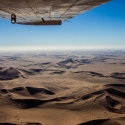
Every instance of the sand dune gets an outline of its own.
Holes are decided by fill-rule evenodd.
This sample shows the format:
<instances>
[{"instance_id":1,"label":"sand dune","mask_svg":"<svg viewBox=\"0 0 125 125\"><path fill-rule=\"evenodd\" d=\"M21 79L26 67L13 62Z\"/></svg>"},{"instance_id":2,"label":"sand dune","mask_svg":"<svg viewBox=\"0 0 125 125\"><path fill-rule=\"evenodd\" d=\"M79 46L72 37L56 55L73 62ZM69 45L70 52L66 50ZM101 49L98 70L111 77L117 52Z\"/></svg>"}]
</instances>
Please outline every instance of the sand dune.
<instances>
[{"instance_id":1,"label":"sand dune","mask_svg":"<svg viewBox=\"0 0 125 125\"><path fill-rule=\"evenodd\" d=\"M113 73L110 75L112 78L121 79L125 79L125 73L120 73L117 72Z\"/></svg>"},{"instance_id":2,"label":"sand dune","mask_svg":"<svg viewBox=\"0 0 125 125\"><path fill-rule=\"evenodd\" d=\"M116 121L113 119L114 120L110 119L101 119L97 120L94 120L84 123L78 125L122 125Z\"/></svg>"},{"instance_id":3,"label":"sand dune","mask_svg":"<svg viewBox=\"0 0 125 125\"><path fill-rule=\"evenodd\" d=\"M56 71L51 73L52 75L57 74L64 74L66 72L64 71Z\"/></svg>"},{"instance_id":4,"label":"sand dune","mask_svg":"<svg viewBox=\"0 0 125 125\"><path fill-rule=\"evenodd\" d=\"M36 107L40 105L42 105L46 103L53 102L51 105L51 107L55 107L62 108L61 106L63 105L64 107L62 107L68 109L67 108L67 107L69 104L72 108L73 109L77 107L74 105L81 105L83 102L83 105L85 100L86 102L86 109L90 107L87 106L91 106L92 101L93 102L98 104L95 105L98 107L103 107L107 109L108 111L113 112L124 114L125 112L125 104L124 106L125 98L125 93L119 90L121 87L125 89L125 85L121 85L121 83L118 87L118 84L114 84L112 85L105 85L100 89L96 89L96 91L90 90L94 92L91 92L83 95L83 97L81 93L81 97L73 97L75 96L69 97L69 95L66 95L62 97L56 93L51 90L45 89L47 88L42 88L30 87L28 86L24 88L25 87L18 87L10 89L1 89L1 93L8 93L9 95L9 96L8 100L12 100L10 101L15 104L21 108L29 108ZM103 102L101 105L97 103L100 101ZM78 102L82 102L79 104L78 103ZM116 88L117 85L117 90ZM50 104L48 105L50 106ZM83 90L84 92L84 89ZM64 91L65 93L65 90Z\"/></svg>"},{"instance_id":5,"label":"sand dune","mask_svg":"<svg viewBox=\"0 0 125 125\"><path fill-rule=\"evenodd\" d=\"M113 51L115 52L54 52L48 53L43 52L29 53L15 54L11 53L3 55L1 55L0 80L0 125L124 125L125 123L125 72L124 67L125 53L121 52L121 53Z\"/></svg>"},{"instance_id":6,"label":"sand dune","mask_svg":"<svg viewBox=\"0 0 125 125\"><path fill-rule=\"evenodd\" d=\"M82 73L87 74L93 76L102 77L106 77L104 75L96 72L90 71L78 71L73 73L78 73L76 74L80 73L84 74Z\"/></svg>"},{"instance_id":7,"label":"sand dune","mask_svg":"<svg viewBox=\"0 0 125 125\"><path fill-rule=\"evenodd\" d=\"M79 63L71 58L68 59L63 61L61 61L58 63L57 63L60 67L68 69L72 68L76 68L78 64Z\"/></svg>"},{"instance_id":8,"label":"sand dune","mask_svg":"<svg viewBox=\"0 0 125 125\"><path fill-rule=\"evenodd\" d=\"M39 92L41 92L45 94L52 95L55 93L44 88L36 88L30 87L26 87L29 92L31 95L35 94Z\"/></svg>"},{"instance_id":9,"label":"sand dune","mask_svg":"<svg viewBox=\"0 0 125 125\"><path fill-rule=\"evenodd\" d=\"M20 77L20 72L18 70L11 67L5 70L1 71L0 72L0 80L10 80Z\"/></svg>"},{"instance_id":10,"label":"sand dune","mask_svg":"<svg viewBox=\"0 0 125 125\"><path fill-rule=\"evenodd\" d=\"M47 65L51 63L52 62L44 62L46 63L42 63L42 65Z\"/></svg>"},{"instance_id":11,"label":"sand dune","mask_svg":"<svg viewBox=\"0 0 125 125\"><path fill-rule=\"evenodd\" d=\"M44 70L42 69L30 69L30 71L39 73L40 72Z\"/></svg>"}]
</instances>

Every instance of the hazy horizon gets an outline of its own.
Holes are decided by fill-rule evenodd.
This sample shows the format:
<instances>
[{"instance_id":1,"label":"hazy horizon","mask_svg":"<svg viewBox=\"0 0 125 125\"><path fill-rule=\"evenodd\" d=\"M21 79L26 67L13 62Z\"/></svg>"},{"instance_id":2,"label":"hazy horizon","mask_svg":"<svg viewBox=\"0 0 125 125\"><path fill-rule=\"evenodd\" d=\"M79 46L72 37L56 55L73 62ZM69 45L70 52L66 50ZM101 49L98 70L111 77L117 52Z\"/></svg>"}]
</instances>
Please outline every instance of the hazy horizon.
<instances>
[{"instance_id":1,"label":"hazy horizon","mask_svg":"<svg viewBox=\"0 0 125 125\"><path fill-rule=\"evenodd\" d=\"M64 51L70 50L68 51L72 50L70 51L75 50L125 50L125 47L123 46L116 46L118 47L114 46L110 47L112 46L13 46L11 47L0 47L0 51L61 51L59 50Z\"/></svg>"}]
</instances>

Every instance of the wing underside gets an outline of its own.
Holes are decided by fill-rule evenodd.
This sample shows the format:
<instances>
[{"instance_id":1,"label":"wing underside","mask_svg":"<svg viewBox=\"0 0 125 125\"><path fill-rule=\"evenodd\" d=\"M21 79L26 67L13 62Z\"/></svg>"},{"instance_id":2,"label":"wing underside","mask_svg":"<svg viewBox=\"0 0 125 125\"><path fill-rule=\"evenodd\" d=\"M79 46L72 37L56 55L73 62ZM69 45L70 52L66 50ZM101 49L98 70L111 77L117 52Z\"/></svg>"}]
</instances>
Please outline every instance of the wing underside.
<instances>
[{"instance_id":1,"label":"wing underside","mask_svg":"<svg viewBox=\"0 0 125 125\"><path fill-rule=\"evenodd\" d=\"M70 19L77 15L85 12L91 9L107 2L111 0L0 0L0 17L3 18L7 19L11 19L11 14L15 14L17 19L17 23L19 24L32 25L61 25L62 22Z\"/></svg>"}]
</instances>

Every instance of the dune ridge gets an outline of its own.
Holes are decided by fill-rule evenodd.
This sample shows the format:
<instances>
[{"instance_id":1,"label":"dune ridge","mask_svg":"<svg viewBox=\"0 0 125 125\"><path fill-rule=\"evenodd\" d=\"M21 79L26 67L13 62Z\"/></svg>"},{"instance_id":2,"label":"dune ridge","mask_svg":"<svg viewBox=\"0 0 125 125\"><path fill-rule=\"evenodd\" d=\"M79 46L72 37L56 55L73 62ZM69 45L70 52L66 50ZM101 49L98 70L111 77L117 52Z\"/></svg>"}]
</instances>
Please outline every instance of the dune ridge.
<instances>
[{"instance_id":1,"label":"dune ridge","mask_svg":"<svg viewBox=\"0 0 125 125\"><path fill-rule=\"evenodd\" d=\"M110 119L100 119L98 120L94 120L84 123L78 125L122 125L114 120Z\"/></svg>"}]
</instances>

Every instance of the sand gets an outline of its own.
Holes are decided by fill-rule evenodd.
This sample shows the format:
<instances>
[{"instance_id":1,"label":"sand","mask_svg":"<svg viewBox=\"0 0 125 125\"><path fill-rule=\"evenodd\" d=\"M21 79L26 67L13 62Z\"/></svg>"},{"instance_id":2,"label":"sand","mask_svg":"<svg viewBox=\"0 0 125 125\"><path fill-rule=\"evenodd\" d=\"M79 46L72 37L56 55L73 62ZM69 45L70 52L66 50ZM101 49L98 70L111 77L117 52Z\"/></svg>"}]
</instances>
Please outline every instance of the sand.
<instances>
[{"instance_id":1,"label":"sand","mask_svg":"<svg viewBox=\"0 0 125 125\"><path fill-rule=\"evenodd\" d=\"M7 53L3 52L0 53L0 125L125 125L125 51L68 51L66 52L11 52Z\"/></svg>"}]
</instances>

